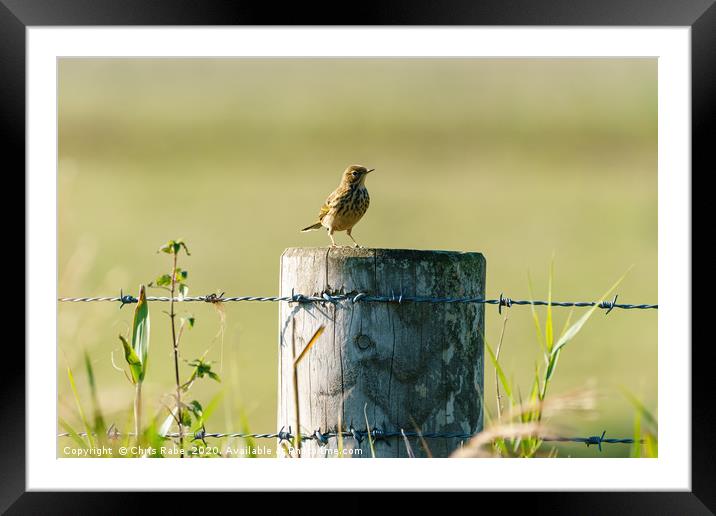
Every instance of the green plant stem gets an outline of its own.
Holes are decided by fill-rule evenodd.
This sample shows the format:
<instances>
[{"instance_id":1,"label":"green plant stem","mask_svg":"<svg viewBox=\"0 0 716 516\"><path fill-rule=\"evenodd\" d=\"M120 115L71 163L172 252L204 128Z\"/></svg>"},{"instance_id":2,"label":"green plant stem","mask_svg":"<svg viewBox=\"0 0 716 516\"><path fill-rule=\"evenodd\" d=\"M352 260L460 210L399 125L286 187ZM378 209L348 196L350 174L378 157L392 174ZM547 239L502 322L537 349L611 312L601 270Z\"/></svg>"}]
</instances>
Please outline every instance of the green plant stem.
<instances>
[{"instance_id":1,"label":"green plant stem","mask_svg":"<svg viewBox=\"0 0 716 516\"><path fill-rule=\"evenodd\" d=\"M135 436L137 441L137 445L140 446L141 430L142 402L141 400L142 382L138 381L135 385L134 415L135 423Z\"/></svg>"},{"instance_id":2,"label":"green plant stem","mask_svg":"<svg viewBox=\"0 0 716 516\"><path fill-rule=\"evenodd\" d=\"M497 366L495 366L495 376L496 398L497 411L498 417L498 421L501 421L502 417L502 397L500 392L499 383L499 377L497 373ZM505 333L506 326L508 318L507 313L505 313L500 337L495 355L495 362L498 363L500 351L502 346Z\"/></svg>"},{"instance_id":3,"label":"green plant stem","mask_svg":"<svg viewBox=\"0 0 716 516\"><path fill-rule=\"evenodd\" d=\"M180 458L184 458L183 439L183 429L181 403L181 383L179 373L179 359L178 342L175 324L175 317L174 302L176 283L177 260L178 256L176 251L173 256L173 264L171 278L170 301L170 313L172 338L174 357L176 393L177 409L177 417L180 452Z\"/></svg>"}]
</instances>

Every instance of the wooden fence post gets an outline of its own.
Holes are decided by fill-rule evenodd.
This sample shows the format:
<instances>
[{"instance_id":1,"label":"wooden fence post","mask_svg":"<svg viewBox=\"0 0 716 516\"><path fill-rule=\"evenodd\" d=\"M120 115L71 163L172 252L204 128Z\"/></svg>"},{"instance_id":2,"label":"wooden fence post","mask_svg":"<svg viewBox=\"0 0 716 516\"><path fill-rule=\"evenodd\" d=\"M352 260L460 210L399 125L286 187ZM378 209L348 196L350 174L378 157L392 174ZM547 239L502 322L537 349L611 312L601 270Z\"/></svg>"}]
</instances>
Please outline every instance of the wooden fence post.
<instances>
[{"instance_id":1,"label":"wooden fence post","mask_svg":"<svg viewBox=\"0 0 716 516\"><path fill-rule=\"evenodd\" d=\"M482 429L484 304L471 303L355 302L347 300L333 303L280 303L279 316L278 429L297 431L294 404L293 373L293 355L300 353L320 326L325 324L325 331L298 366L297 374L301 431L305 433L336 431L340 418L343 429L366 430L365 409L370 427L385 431L473 433ZM484 297L486 263L482 253L339 247L335 248L288 248L281 257L280 296L365 292L369 295L451 297ZM403 437L375 442L376 457L406 457L408 453ZM301 456L306 457L323 457L335 452L338 440L331 438L325 447L314 440L303 440ZM431 438L426 440L433 457L445 457L460 445L461 438ZM344 448L351 449L352 457L372 457L367 437L362 443L350 437L343 439ZM427 456L417 437L409 437L414 456Z\"/></svg>"}]
</instances>

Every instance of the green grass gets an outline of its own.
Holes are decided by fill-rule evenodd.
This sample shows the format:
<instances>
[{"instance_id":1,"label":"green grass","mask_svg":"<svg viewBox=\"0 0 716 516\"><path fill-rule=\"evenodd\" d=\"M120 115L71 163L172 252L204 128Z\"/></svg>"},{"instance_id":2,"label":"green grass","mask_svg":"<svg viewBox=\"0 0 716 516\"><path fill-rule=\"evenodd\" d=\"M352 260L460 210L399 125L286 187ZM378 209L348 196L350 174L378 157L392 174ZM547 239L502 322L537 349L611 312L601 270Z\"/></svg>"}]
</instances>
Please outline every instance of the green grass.
<instances>
[{"instance_id":1,"label":"green grass","mask_svg":"<svg viewBox=\"0 0 716 516\"><path fill-rule=\"evenodd\" d=\"M496 437L489 440L498 456L506 457L515 456L523 457L545 456L543 449L546 443L535 435L521 435L515 438L500 437L497 428L507 425L544 425L544 429L538 432L540 436L573 435L551 428L554 415L548 416L545 412L548 406L559 416L562 412L576 419L573 412L582 410L588 414L594 397L587 385L576 385L582 392L563 394L555 401L547 396L549 384L554 380L559 358L568 343L577 340L570 348L579 347L579 335L592 317L599 309L597 305L612 295L626 277L626 273L595 301L595 305L587 309L575 322L571 323L573 310L569 312L559 336L555 338L552 298L553 294L554 264L550 265L545 321L541 323L533 304L531 305L537 343L544 359L535 363L528 399L522 399L519 384L508 379L498 359L503 343L502 336L496 352L488 342L484 343L497 381L495 390L505 392L505 403L501 394L496 399L496 416L490 416L490 405L485 406L488 429L496 432ZM644 447L648 456L656 456L656 448L652 441L656 442L656 420L638 399L626 391L628 400L636 407L633 437L638 443L645 436L646 445L642 447L636 443L631 448L631 456L640 456ZM641 422L642 415L646 416L649 426L648 431L642 435ZM557 456L559 452L558 446L551 446L546 456ZM504 316L503 331L507 324L508 316ZM513 393L518 392L517 398Z\"/></svg>"},{"instance_id":2,"label":"green grass","mask_svg":"<svg viewBox=\"0 0 716 516\"><path fill-rule=\"evenodd\" d=\"M59 64L58 278L60 295L117 295L121 288L136 295L136 286L154 279L167 268L165 258L154 251L168 236L181 236L191 243L192 255L181 260L190 273L190 294L271 295L277 291L279 255L288 246L324 246L329 240L323 232L301 234L298 230L312 221L346 164L357 162L377 169L368 182L372 206L353 234L366 246L480 251L487 257L487 297L530 298L527 270L543 271L553 255L558 276L554 281L554 300L587 300L635 264L618 290L622 302L658 302L657 295L656 60L412 60L401 61L182 60L67 60ZM182 355L190 360L205 353L226 381L224 407L206 420L207 431L234 430L245 425L259 432L276 428L277 305L273 304L227 304L222 345L218 333L222 317L210 305L178 305L180 316L195 315L197 324L182 342ZM598 404L598 420L569 421L576 435L631 436L634 410L619 388L642 393L645 407L657 406L657 311L613 311L607 316L598 310L579 334L579 345L559 355L559 373L550 382L550 392L561 393L592 379L608 394ZM74 372L82 370L85 349L91 357L98 399L106 424L124 428L134 389L110 362L123 356L117 334L130 332L133 312L108 303L62 304L58 307L58 342ZM530 379L543 353L534 343L534 323L529 307L510 308L509 338L499 356L503 369L516 379ZM171 338L166 324L153 324L149 379L142 388L145 407L154 407L172 385ZM74 428L83 428L68 381L59 381L59 416ZM606 446L602 454L579 445L563 445L559 456L629 456L628 446ZM497 342L503 322L495 307L486 307L487 341ZM206 382L192 387L195 399L210 400L217 387ZM547 292L549 273L533 273L534 292ZM552 308L553 328L563 328L570 309ZM494 400L494 373L486 366L485 399ZM90 400L89 382L79 373L76 388L82 400ZM537 307L536 314L544 320L547 309ZM575 309L575 321L586 309ZM57 378L67 377L60 365Z\"/></svg>"}]
</instances>

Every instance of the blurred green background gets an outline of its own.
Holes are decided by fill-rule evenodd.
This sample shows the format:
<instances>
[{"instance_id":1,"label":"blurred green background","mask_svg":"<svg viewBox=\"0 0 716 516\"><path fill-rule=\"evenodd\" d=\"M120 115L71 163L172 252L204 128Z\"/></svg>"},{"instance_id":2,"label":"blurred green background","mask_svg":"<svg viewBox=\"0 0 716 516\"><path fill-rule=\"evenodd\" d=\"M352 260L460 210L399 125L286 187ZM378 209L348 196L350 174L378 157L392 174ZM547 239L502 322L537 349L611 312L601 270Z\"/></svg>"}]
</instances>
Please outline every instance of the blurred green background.
<instances>
[{"instance_id":1,"label":"blurred green background","mask_svg":"<svg viewBox=\"0 0 716 516\"><path fill-rule=\"evenodd\" d=\"M59 64L58 280L60 296L118 295L121 288L136 295L139 286L170 270L170 257L155 252L169 238L184 238L193 254L179 261L189 272L190 294L276 295L280 253L288 246L327 246L325 231L302 234L348 164L357 163L378 169L367 180L372 206L353 233L363 246L478 251L487 256L487 296L527 299L529 270L537 298L546 298L550 259L555 256L554 300L597 299L631 265L635 266L618 289L620 302L657 303L657 61L653 59L60 59ZM222 390L222 405L209 419L207 431L239 430L242 412L251 430L270 433L276 426L277 304L242 303L225 306L226 322L222 340L219 315L210 304L179 305L197 317L196 327L184 336L181 355L189 361L208 350L223 383L203 382L192 388L192 397L205 403ZM556 394L591 384L599 388L598 411L592 418L566 417L572 435L632 436L633 409L618 388L628 387L655 413L657 401L657 311L613 311L607 317L598 312L562 354L550 392ZM123 363L118 333L128 331L134 308L105 303L68 304L59 304L58 416L81 428L65 369L72 366L82 400L90 403L82 352L90 352L106 419L124 429L131 411L133 388L111 362ZM539 353L529 307L511 308L502 354L503 367L527 394ZM148 377L144 387L145 411L162 410L158 400L173 389L173 368L166 305L151 304L152 336ZM628 445L608 445L602 452L576 444L560 446L560 456L627 456ZM495 306L486 307L486 338L495 345L502 323ZM494 413L494 374L487 360L485 383L488 408ZM556 308L556 328L560 328L570 309ZM345 233L338 233L338 243L349 244Z\"/></svg>"}]
</instances>

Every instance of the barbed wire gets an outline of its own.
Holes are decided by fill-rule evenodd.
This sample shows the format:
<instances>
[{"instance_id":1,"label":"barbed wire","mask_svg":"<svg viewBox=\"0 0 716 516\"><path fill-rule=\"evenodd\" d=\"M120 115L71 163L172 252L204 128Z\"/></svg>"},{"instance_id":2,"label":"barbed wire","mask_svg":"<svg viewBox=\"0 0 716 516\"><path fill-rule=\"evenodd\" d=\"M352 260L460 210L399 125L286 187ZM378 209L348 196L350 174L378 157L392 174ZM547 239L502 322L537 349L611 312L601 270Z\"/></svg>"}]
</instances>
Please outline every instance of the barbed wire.
<instances>
[{"instance_id":1,"label":"barbed wire","mask_svg":"<svg viewBox=\"0 0 716 516\"><path fill-rule=\"evenodd\" d=\"M224 293L201 296L186 296L173 298L174 302L199 302L214 303L239 302L336 303L346 301L351 303L368 302L391 303L469 303L497 305L500 313L503 307L517 306L596 307L606 310L607 314L614 309L658 309L658 304L633 304L617 303L618 294L611 301L570 301L514 300L501 293L498 299L487 299L479 297L446 297L412 296L402 294L375 295L359 292L332 294L326 291L316 295L296 294L293 290L291 296L248 296L224 297ZM416 437L428 439L444 438L471 439L475 434L452 432L429 432L425 433L396 431L387 432L375 427L371 431L351 429L344 431L330 431L323 433L319 430L309 434L301 434L301 438L308 441L315 440L321 445L327 445L328 439L337 437L352 438L359 443L369 436L375 442L384 441L389 438ZM208 433L203 429L193 434L184 433L181 437L191 437L192 441L212 438L278 439L279 443L295 438L289 426L288 432L282 428L280 432L266 433L229 432ZM595 445L602 451L602 444L626 444L643 443L630 438L607 438L605 430L601 435L582 437L554 436L536 436L542 441L582 443L588 446ZM120 292L120 296L84 297L59 297L58 302L120 302L120 308L127 304L138 303L138 298ZM147 296L147 301L158 302L169 302L173 299L167 296ZM111 438L118 438L122 435L134 437L134 433L121 434L115 430L107 434ZM72 435L87 436L86 432L71 434L66 432L58 434L58 437L68 437ZM169 433L162 436L168 439L180 437L179 433Z\"/></svg>"},{"instance_id":2,"label":"barbed wire","mask_svg":"<svg viewBox=\"0 0 716 516\"><path fill-rule=\"evenodd\" d=\"M426 432L384 431L379 428L373 428L369 431L365 430L359 430L352 428L342 431L330 431L323 433L318 429L309 434L301 433L301 439L305 441L315 441L322 446L327 445L330 438L342 437L348 439L353 439L360 445L369 435L374 444L392 438L410 438L437 439L441 438L450 439L469 439L477 435L459 432ZM296 436L284 427L280 431L271 433L221 432L210 433L202 429L193 433L182 432L181 436L185 438L191 438L191 442L199 440L204 442L208 438L277 439L279 444L283 442L289 442ZM551 436L534 436L543 441L550 442L569 442L586 444L587 447L595 444L601 452L603 444L642 444L644 440L636 440L632 438L607 438L605 429L601 435L585 437ZM133 437L137 435L133 432L121 433L113 426L106 432L109 439L116 440L123 436ZM57 434L57 437L70 437L74 435L87 438L87 432L79 432L75 434L65 432ZM165 433L162 437L166 439L180 438L179 432ZM91 436L97 436L93 432Z\"/></svg>"},{"instance_id":3,"label":"barbed wire","mask_svg":"<svg viewBox=\"0 0 716 516\"><path fill-rule=\"evenodd\" d=\"M392 303L468 303L497 305L501 314L502 307L507 307L527 305L538 306L571 307L592 307L596 306L601 309L605 309L607 314L616 308L625 310L638 309L658 309L658 304L633 304L617 303L618 294L612 300L599 302L589 301L564 301L520 300L512 299L501 294L498 299L487 299L479 297L447 297L413 296L401 294L381 295L373 295L362 292L343 293L333 294L325 292L315 295L296 294L292 292L291 296L248 296L224 297L224 295L209 294L204 296L181 296L173 298L174 302L199 302L216 303L239 302L278 302L301 303L336 303L347 301L352 303L367 302ZM138 299L131 295L126 295L121 292L119 296L89 297L62 297L57 301L70 303L87 302L121 302L120 308L127 304L137 303ZM158 302L171 302L172 298L165 296L147 296L147 301Z\"/></svg>"}]
</instances>

